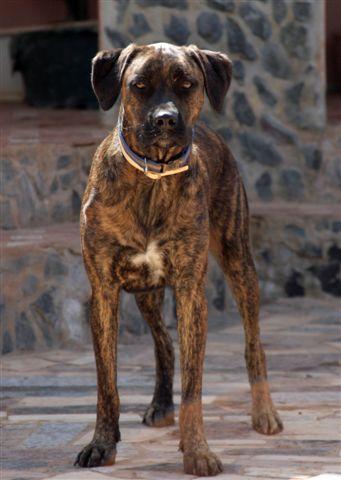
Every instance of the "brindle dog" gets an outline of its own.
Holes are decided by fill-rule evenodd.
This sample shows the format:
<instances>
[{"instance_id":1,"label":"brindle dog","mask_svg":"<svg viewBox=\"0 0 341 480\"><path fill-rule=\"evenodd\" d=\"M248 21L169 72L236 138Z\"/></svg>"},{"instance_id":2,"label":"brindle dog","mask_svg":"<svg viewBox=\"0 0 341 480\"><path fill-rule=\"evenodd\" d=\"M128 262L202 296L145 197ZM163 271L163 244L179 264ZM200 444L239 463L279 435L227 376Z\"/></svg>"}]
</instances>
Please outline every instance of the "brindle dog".
<instances>
[{"instance_id":1,"label":"brindle dog","mask_svg":"<svg viewBox=\"0 0 341 480\"><path fill-rule=\"evenodd\" d=\"M95 155L83 201L81 220L81 232L84 261L92 288L91 324L98 378L97 422L93 439L78 455L75 463L82 467L114 464L117 444L120 439L119 422L119 398L117 388L117 363L118 307L120 289L134 293L139 308L150 328L155 343L156 383L153 398L142 421L151 427L174 424L174 406L172 396L174 369L174 355L171 339L162 319L162 305L165 285L172 286L176 301L182 382L182 394L179 418L180 428L180 449L184 452L184 472L201 476L215 475L222 471L222 463L209 448L204 435L201 400L203 367L207 329L207 304L205 296L205 279L209 249L213 252L223 271L235 297L243 320L246 344L245 355L252 396L252 428L263 434L274 434L282 430L282 424L271 399L267 380L266 363L259 332L259 293L257 277L249 245L249 215L246 195L234 158L221 138L205 126L196 123L203 104L205 90L213 109L220 111L231 80L231 62L225 54L199 49L195 46L179 47L161 43L145 46L130 45L126 48L100 52L93 60L92 81L94 90L103 109L110 109L121 92L120 127L126 142L137 155L163 163L171 162L192 142L188 171L153 180L135 168L123 157L116 128L100 145Z\"/></svg>"}]
</instances>

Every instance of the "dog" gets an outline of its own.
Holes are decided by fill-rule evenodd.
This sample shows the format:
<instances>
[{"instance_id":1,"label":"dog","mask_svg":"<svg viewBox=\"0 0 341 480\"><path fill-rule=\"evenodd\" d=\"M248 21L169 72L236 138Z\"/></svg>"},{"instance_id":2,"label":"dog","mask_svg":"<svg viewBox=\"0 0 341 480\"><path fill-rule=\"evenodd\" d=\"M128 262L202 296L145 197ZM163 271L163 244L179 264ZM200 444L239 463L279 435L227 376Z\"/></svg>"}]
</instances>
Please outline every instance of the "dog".
<instances>
[{"instance_id":1,"label":"dog","mask_svg":"<svg viewBox=\"0 0 341 480\"><path fill-rule=\"evenodd\" d=\"M125 48L99 52L92 61L92 86L102 109L109 110L121 94L118 125L105 139L95 153L81 209L81 239L84 262L92 289L90 322L96 361L98 385L97 418L93 440L78 454L75 464L85 468L115 463L116 443L120 441L119 420L119 398L117 388L117 363L118 309L120 289L134 293L138 307L149 326L155 343L156 379L154 394L143 420L146 425L159 427L174 424L173 384L174 354L170 336L163 322L161 313L165 286L171 286L175 296L179 338L182 393L179 416L180 446L183 456L185 473L201 476L214 476L222 471L221 461L209 448L204 434L201 401L203 368L207 328L207 304L204 289L209 250L213 253L224 273L238 305L245 332L245 359L252 395L252 425L257 432L269 435L280 432L283 427L271 399L267 378L266 362L259 331L259 295L258 280L249 246L249 217L247 197L235 160L223 140L206 126L197 121L204 101L205 91L213 110L220 111L231 81L232 65L227 55L191 46L179 47L164 43L158 43L145 46L131 45Z\"/></svg>"}]
</instances>

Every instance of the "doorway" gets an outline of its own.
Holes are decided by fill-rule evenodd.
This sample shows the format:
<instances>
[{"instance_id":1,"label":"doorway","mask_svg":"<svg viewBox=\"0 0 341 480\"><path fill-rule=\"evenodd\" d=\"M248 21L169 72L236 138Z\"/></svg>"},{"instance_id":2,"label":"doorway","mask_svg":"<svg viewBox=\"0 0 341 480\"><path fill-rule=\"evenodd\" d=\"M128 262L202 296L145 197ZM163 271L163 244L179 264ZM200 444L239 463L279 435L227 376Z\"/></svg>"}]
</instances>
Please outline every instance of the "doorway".
<instances>
[{"instance_id":1,"label":"doorway","mask_svg":"<svg viewBox=\"0 0 341 480\"><path fill-rule=\"evenodd\" d=\"M341 121L341 20L341 0L326 0L326 51L327 95L327 107L328 121Z\"/></svg>"}]
</instances>

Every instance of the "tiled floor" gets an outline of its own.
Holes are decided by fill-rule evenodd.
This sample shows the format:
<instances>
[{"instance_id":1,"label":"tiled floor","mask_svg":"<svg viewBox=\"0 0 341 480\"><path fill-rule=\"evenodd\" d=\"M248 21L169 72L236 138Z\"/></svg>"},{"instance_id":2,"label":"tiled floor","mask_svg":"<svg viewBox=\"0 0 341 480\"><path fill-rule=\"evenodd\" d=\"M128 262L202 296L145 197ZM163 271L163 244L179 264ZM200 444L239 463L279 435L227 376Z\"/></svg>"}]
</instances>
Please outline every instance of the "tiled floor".
<instances>
[{"instance_id":1,"label":"tiled floor","mask_svg":"<svg viewBox=\"0 0 341 480\"><path fill-rule=\"evenodd\" d=\"M250 428L250 398L243 358L243 334L241 326L234 313L230 322L211 325L207 349L204 383L204 411L207 436L212 449L219 454L224 464L224 473L218 478L231 480L280 479L302 480L312 478L327 480L341 479L340 446L340 378L338 368L340 357L340 304L330 298L323 300L282 300L262 308L262 335L268 358L269 374L274 398L285 425L285 431L274 437L263 437ZM93 354L89 346L82 351L49 351L31 354L10 354L3 358L2 392L4 399L1 413L3 454L1 480L46 479L64 480L153 479L175 480L193 478L182 473L182 459L178 449L178 426L154 430L141 425L141 417L152 394L154 374L153 354L150 336L145 336L137 341L121 342L119 349L119 385L121 397L121 424L122 441L119 445L116 466L82 470L72 466L77 451L91 439L95 419L96 383ZM179 373L177 369L174 398L179 401Z\"/></svg>"}]
</instances>

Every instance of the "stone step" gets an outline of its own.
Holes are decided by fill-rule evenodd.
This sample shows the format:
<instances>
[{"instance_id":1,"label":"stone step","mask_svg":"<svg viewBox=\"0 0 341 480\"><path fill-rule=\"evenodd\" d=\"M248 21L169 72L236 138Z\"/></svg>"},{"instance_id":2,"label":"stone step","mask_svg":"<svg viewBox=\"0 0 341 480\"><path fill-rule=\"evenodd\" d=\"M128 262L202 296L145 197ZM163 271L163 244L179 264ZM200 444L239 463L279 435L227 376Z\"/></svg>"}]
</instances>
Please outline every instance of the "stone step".
<instances>
[{"instance_id":1,"label":"stone step","mask_svg":"<svg viewBox=\"0 0 341 480\"><path fill-rule=\"evenodd\" d=\"M1 143L1 180L0 205L1 211L0 228L9 229L38 227L52 224L78 220L81 197L85 187L93 155L97 147L115 122L111 112L107 128L102 123L103 118L98 111L54 110L46 110L27 107L23 105L15 106L1 104L0 109ZM329 203L340 197L339 190L338 155L340 144L338 126L329 126L323 145L324 159L322 171L310 169L306 179L307 186L314 194L301 197L307 201ZM262 175L264 181L259 183L256 178L259 173L256 161L249 165L246 155L239 155L237 147L229 141L229 145L235 153L246 183L248 195L252 203L255 199L268 200L264 207L268 213L273 209L274 213L289 214L294 209L301 209L301 204L288 202L279 204L278 200L285 198L274 184L274 195L269 195L269 185L267 179L271 182L270 173ZM297 175L288 170L285 176L289 193L303 187L303 183L297 181ZM310 208L320 210L329 207L313 205L309 207L303 202L303 210ZM316 152L313 148L310 161L314 161ZM291 195L290 200L298 197Z\"/></svg>"},{"instance_id":2,"label":"stone step","mask_svg":"<svg viewBox=\"0 0 341 480\"><path fill-rule=\"evenodd\" d=\"M251 203L251 235L256 264L264 300L274 299L284 294L288 296L318 296L324 293L335 296L341 296L340 264L341 260L340 236L341 228L341 211L338 205L332 204L310 204L287 202L275 203Z\"/></svg>"},{"instance_id":3,"label":"stone step","mask_svg":"<svg viewBox=\"0 0 341 480\"><path fill-rule=\"evenodd\" d=\"M36 349L75 343L82 344L89 341L88 312L90 289L83 265L81 254L78 222L73 223L55 224L45 227L2 232L1 245L3 278L1 307L3 322L2 351L6 353L15 349ZM251 204L251 229L254 254L259 275L263 302L282 296L324 295L341 296L340 268L341 252L339 241L341 226L341 216L336 206L286 203L260 204ZM231 304L231 297L225 285L224 276L211 258L208 274L207 293L211 318L226 313L226 306ZM121 331L139 334L147 330L139 314L132 296L124 293L121 300ZM169 290L166 295L165 310L166 323L170 326L175 325L173 296Z\"/></svg>"},{"instance_id":4,"label":"stone step","mask_svg":"<svg viewBox=\"0 0 341 480\"><path fill-rule=\"evenodd\" d=\"M1 105L0 123L2 131L1 167L0 173L2 181L0 197L1 213L0 229L11 229L49 225L55 223L74 221L78 219L81 199L86 183L93 155L97 147L106 134L106 129L101 126L99 113L94 111L58 110L42 110L21 106L16 109L11 106Z\"/></svg>"},{"instance_id":5,"label":"stone step","mask_svg":"<svg viewBox=\"0 0 341 480\"><path fill-rule=\"evenodd\" d=\"M88 318L90 288L82 260L78 223L63 223L32 229L21 229L13 231L3 231L1 236L2 272L3 277L1 306L3 322L2 352L6 353L16 349L35 349L59 346L71 346L75 344L84 344L90 341ZM132 295L122 293L120 306L122 322L121 332L140 334L146 331L146 326L140 317ZM165 316L168 323L173 323L173 304L171 296L168 291L165 300Z\"/></svg>"}]
</instances>

